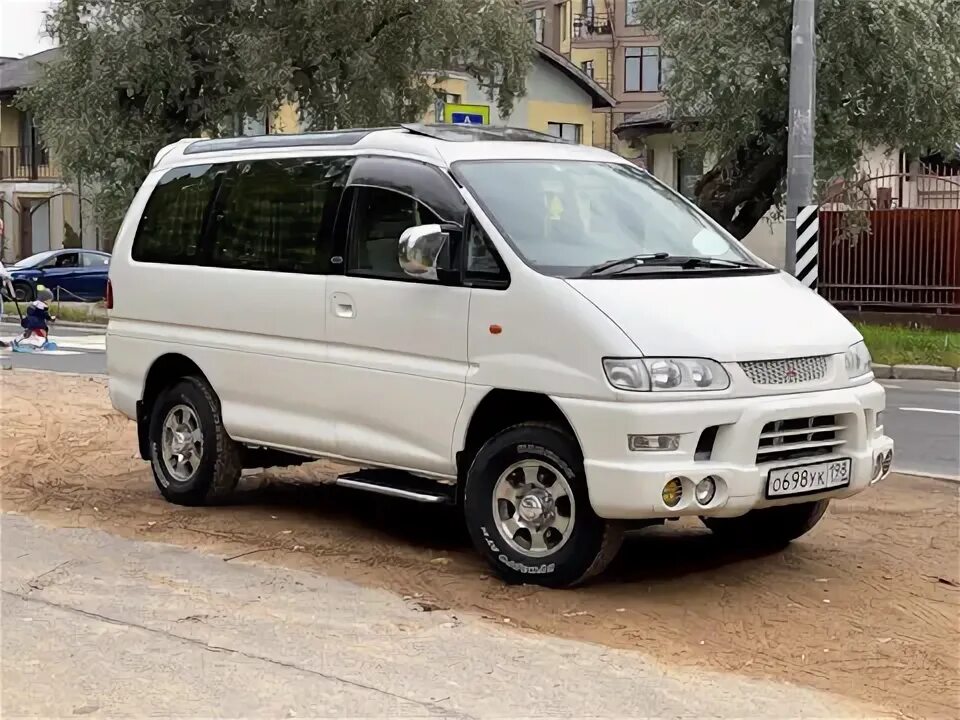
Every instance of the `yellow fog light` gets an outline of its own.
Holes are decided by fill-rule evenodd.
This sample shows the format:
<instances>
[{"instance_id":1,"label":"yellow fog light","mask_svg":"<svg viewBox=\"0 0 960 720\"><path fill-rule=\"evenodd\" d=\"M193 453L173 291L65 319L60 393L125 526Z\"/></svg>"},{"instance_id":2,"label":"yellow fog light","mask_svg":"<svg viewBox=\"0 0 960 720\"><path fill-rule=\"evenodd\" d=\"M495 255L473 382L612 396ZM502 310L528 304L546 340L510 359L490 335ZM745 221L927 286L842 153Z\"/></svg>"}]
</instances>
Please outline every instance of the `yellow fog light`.
<instances>
[{"instance_id":1,"label":"yellow fog light","mask_svg":"<svg viewBox=\"0 0 960 720\"><path fill-rule=\"evenodd\" d=\"M662 491L662 499L667 506L672 508L677 506L681 502L683 491L683 486L680 478L674 478L666 483Z\"/></svg>"}]
</instances>

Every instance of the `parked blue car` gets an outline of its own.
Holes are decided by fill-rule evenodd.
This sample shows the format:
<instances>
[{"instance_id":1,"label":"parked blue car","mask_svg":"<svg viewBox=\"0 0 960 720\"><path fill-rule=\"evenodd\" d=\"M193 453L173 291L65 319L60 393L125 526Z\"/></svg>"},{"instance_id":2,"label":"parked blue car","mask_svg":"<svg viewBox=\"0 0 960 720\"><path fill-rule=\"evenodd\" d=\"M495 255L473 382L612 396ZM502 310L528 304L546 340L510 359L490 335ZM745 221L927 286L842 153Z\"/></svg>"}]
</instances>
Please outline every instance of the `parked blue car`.
<instances>
[{"instance_id":1,"label":"parked blue car","mask_svg":"<svg viewBox=\"0 0 960 720\"><path fill-rule=\"evenodd\" d=\"M9 268L17 301L29 302L36 298L36 285L43 285L52 291L54 296L64 301L79 300L98 300L105 297L111 255L107 253L90 250L65 249L43 252L24 259Z\"/></svg>"}]
</instances>

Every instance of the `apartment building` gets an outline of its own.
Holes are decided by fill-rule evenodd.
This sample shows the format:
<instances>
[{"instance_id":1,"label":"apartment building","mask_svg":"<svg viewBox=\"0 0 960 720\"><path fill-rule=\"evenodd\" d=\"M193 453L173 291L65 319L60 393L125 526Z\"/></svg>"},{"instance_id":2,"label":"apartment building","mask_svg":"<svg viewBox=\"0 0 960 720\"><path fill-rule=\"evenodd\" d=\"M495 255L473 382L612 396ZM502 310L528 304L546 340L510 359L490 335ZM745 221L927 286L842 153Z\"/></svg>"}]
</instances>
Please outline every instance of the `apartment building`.
<instances>
[{"instance_id":1,"label":"apartment building","mask_svg":"<svg viewBox=\"0 0 960 720\"><path fill-rule=\"evenodd\" d=\"M670 72L671 59L663 54L658 36L639 24L637 17L641 0L522 0L535 36L538 41L570 58L571 62L608 91L616 101L615 107L594 113L593 130L594 144L617 152L645 164L647 159L644 154L617 138L614 129L635 114L644 112L664 101L662 90Z\"/></svg>"}]
</instances>

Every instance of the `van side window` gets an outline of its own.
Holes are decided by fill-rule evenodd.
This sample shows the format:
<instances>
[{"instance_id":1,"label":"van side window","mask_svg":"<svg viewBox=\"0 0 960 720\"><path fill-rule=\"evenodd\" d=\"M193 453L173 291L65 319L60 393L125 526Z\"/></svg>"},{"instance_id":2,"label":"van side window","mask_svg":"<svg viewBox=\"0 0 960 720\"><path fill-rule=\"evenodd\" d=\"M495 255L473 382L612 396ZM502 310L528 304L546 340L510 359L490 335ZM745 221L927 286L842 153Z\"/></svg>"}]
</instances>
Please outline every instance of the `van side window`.
<instances>
[{"instance_id":1,"label":"van side window","mask_svg":"<svg viewBox=\"0 0 960 720\"><path fill-rule=\"evenodd\" d=\"M249 161L237 163L224 182L221 198L211 223L210 264L216 267L279 272L324 274L329 271L332 252L334 223L347 172L352 161L348 158L308 158Z\"/></svg>"},{"instance_id":2,"label":"van side window","mask_svg":"<svg viewBox=\"0 0 960 720\"><path fill-rule=\"evenodd\" d=\"M147 204L132 246L132 257L135 261L174 264L199 264L201 259L201 239L204 221L216 182L217 167L209 164L171 169L163 176L154 190Z\"/></svg>"},{"instance_id":3,"label":"van side window","mask_svg":"<svg viewBox=\"0 0 960 720\"><path fill-rule=\"evenodd\" d=\"M467 239L466 271L465 276L467 281L474 281L477 285L490 284L504 286L509 283L509 274L492 245L487 234L476 220L471 218L468 224Z\"/></svg>"},{"instance_id":4,"label":"van side window","mask_svg":"<svg viewBox=\"0 0 960 720\"><path fill-rule=\"evenodd\" d=\"M418 225L438 224L442 221L423 204L405 194L380 188L360 187L357 191L357 195L348 253L348 270L350 274L399 279L408 279L398 261L398 240L405 229Z\"/></svg>"}]
</instances>

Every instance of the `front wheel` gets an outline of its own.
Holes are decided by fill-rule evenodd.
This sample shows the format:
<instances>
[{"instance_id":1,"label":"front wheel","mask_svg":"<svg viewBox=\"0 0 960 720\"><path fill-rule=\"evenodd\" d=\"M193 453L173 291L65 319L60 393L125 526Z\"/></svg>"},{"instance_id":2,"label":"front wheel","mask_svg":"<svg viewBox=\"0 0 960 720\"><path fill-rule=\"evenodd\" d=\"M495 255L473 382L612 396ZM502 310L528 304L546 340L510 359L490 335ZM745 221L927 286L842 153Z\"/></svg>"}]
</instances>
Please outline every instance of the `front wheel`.
<instances>
[{"instance_id":1,"label":"front wheel","mask_svg":"<svg viewBox=\"0 0 960 720\"><path fill-rule=\"evenodd\" d=\"M829 504L829 500L812 502L754 510L741 517L729 518L701 518L703 524L718 536L755 546L776 547L785 545L807 533L821 520Z\"/></svg>"},{"instance_id":2,"label":"front wheel","mask_svg":"<svg viewBox=\"0 0 960 720\"><path fill-rule=\"evenodd\" d=\"M182 505L199 505L217 502L232 492L239 480L242 469L242 455L240 447L228 436L221 420L220 403L209 384L200 377L185 377L175 383L160 394L153 407L149 427L149 454L156 483L162 495L170 502Z\"/></svg>"},{"instance_id":3,"label":"front wheel","mask_svg":"<svg viewBox=\"0 0 960 720\"><path fill-rule=\"evenodd\" d=\"M512 427L491 438L478 452L467 473L463 504L468 529L474 544L500 577L509 583L527 583L555 587L568 587L582 582L604 570L616 555L622 540L621 525L603 520L594 513L590 504L581 454L576 442L569 434L554 426L528 423Z\"/></svg>"},{"instance_id":4,"label":"front wheel","mask_svg":"<svg viewBox=\"0 0 960 720\"><path fill-rule=\"evenodd\" d=\"M31 302L34 300L36 295L35 290L30 284L21 282L15 282L13 286L16 301L21 302Z\"/></svg>"}]
</instances>

